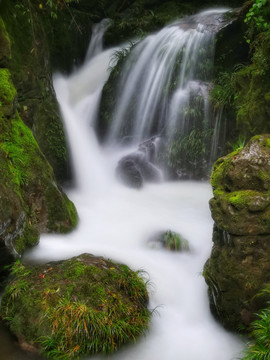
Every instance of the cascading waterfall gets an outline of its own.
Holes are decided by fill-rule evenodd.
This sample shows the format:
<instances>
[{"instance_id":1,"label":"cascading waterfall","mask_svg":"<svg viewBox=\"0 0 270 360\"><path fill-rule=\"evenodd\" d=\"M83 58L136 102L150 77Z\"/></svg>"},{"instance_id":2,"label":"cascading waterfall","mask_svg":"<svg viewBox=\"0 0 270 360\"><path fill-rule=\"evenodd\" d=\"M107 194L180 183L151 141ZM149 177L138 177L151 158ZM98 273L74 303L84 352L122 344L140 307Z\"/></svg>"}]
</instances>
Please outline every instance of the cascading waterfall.
<instances>
[{"instance_id":1,"label":"cascading waterfall","mask_svg":"<svg viewBox=\"0 0 270 360\"><path fill-rule=\"evenodd\" d=\"M80 219L79 227L70 235L43 235L38 246L27 253L24 257L25 262L43 262L66 258L86 252L107 257L126 264L135 270L144 269L148 274L151 284L149 288L151 309L156 308L159 315L154 315L149 333L137 343L129 346L109 357L116 360L180 360L231 360L243 349L240 340L223 330L212 318L209 309L206 284L201 274L205 262L210 253L211 245L212 222L208 207L208 201L211 195L210 185L202 182L163 182L156 184L148 184L139 191L125 187L116 181L114 171L117 161L127 150L120 148L102 148L95 137L94 126L102 87L108 76L108 68L112 49L100 53L85 63L83 67L68 78L58 75L54 79L55 88L61 109L70 147L76 179L76 187L69 191L69 195L76 205ZM149 241L158 231L175 230L188 240L191 252L171 252L161 248L152 248ZM171 27L170 32L184 37L188 43L182 30ZM183 78L184 89L190 86L190 81ZM148 126L143 123L136 126L139 131ZM147 72L152 71L154 76L158 68L148 68ZM173 51L174 45L169 42L168 47ZM168 39L167 28L163 35ZM129 78L129 86L135 85ZM168 62L171 56L165 56ZM127 95L124 91L123 98Z\"/></svg>"},{"instance_id":2,"label":"cascading waterfall","mask_svg":"<svg viewBox=\"0 0 270 360\"><path fill-rule=\"evenodd\" d=\"M92 34L91 41L88 48L85 59L85 61L88 61L93 57L101 52L103 48L103 42L102 44L104 34L110 25L111 22L110 19L104 19L99 23L94 25L92 29Z\"/></svg>"},{"instance_id":3,"label":"cascading waterfall","mask_svg":"<svg viewBox=\"0 0 270 360\"><path fill-rule=\"evenodd\" d=\"M191 178L200 178L207 174L212 164L210 150L217 143L216 118L211 116L209 109L208 93L213 69L214 45L216 32L225 25L223 17L224 10L211 10L192 16L168 26L157 33L149 36L137 44L131 46L119 79L118 91L111 121L111 125L106 139L110 143L119 142L119 139L139 144L153 136L161 137L166 146L167 156L175 169L181 168L189 173ZM191 159L185 154L188 146L194 160L196 151L198 161L193 164ZM185 144L191 133L195 150ZM182 158L182 164L173 164L175 157ZM196 169L199 161L203 170L196 175ZM200 149L196 148L195 141L200 145Z\"/></svg>"}]
</instances>

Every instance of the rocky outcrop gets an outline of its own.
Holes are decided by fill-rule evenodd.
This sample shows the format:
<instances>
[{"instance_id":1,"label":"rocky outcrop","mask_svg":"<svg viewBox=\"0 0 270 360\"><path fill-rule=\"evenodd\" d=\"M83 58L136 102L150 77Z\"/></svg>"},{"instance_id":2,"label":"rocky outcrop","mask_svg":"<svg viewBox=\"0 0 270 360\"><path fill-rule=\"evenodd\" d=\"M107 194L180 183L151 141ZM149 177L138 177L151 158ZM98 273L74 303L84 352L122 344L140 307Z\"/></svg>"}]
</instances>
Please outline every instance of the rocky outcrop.
<instances>
[{"instance_id":1,"label":"rocky outcrop","mask_svg":"<svg viewBox=\"0 0 270 360\"><path fill-rule=\"evenodd\" d=\"M204 275L209 288L210 301L212 310L226 328L238 331L253 320L255 313L266 305L266 299L262 296L258 296L264 285L270 281L270 266L269 262L270 242L270 135L254 136L244 148L219 159L214 166L211 180L214 196L210 201L211 214L215 222L213 237L214 244L211 255L204 268Z\"/></svg>"},{"instance_id":2,"label":"rocky outcrop","mask_svg":"<svg viewBox=\"0 0 270 360\"><path fill-rule=\"evenodd\" d=\"M139 272L133 272L125 265L121 265L86 253L68 260L37 266L25 266L18 262L13 265L11 281L5 290L1 304L1 316L7 323L13 333L17 336L21 343L30 343L49 358L58 358L69 359L101 352L104 354L113 352L125 343L135 341L138 336L144 333L149 324L151 312L147 309L148 297L145 283Z\"/></svg>"},{"instance_id":3,"label":"rocky outcrop","mask_svg":"<svg viewBox=\"0 0 270 360\"><path fill-rule=\"evenodd\" d=\"M9 264L22 254L26 249L37 244L41 232L66 232L74 228L77 222L77 214L73 204L56 184L56 180L52 168L41 151L31 131L22 120L18 111L18 93L11 79L11 74L9 68L0 68L0 166L1 170L0 187L0 285L6 273L5 266ZM2 24L2 36L6 36Z\"/></svg>"}]
</instances>

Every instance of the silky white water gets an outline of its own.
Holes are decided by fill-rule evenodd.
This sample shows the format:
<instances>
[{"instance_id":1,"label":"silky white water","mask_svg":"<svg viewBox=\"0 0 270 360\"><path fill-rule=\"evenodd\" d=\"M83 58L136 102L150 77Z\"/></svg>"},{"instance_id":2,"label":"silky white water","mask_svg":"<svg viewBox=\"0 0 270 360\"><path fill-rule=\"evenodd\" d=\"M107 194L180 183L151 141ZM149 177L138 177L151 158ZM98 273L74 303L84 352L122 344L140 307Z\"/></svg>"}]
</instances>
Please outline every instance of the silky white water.
<instances>
[{"instance_id":1,"label":"silky white water","mask_svg":"<svg viewBox=\"0 0 270 360\"><path fill-rule=\"evenodd\" d=\"M31 262L43 262L68 258L86 252L109 258L126 264L135 270L142 269L147 272L149 279L150 309L157 309L153 316L149 332L135 344L130 345L109 358L118 360L230 360L237 357L242 348L242 344L239 339L223 330L214 320L210 313L207 294L207 288L202 275L203 267L211 251L212 223L208 205L211 194L210 184L190 181L147 184L140 190L129 189L116 181L114 172L119 158L131 149L101 148L96 138L93 128L96 118L102 87L108 75L107 71L110 57L114 50L107 50L94 57L68 79L60 75L55 77L54 83L64 122L71 153L76 186L67 192L77 207L80 220L77 230L68 235L43 235L38 246L25 255L24 260ZM158 231L175 230L189 241L190 252L177 253L159 248L154 248L149 241Z\"/></svg>"}]
</instances>

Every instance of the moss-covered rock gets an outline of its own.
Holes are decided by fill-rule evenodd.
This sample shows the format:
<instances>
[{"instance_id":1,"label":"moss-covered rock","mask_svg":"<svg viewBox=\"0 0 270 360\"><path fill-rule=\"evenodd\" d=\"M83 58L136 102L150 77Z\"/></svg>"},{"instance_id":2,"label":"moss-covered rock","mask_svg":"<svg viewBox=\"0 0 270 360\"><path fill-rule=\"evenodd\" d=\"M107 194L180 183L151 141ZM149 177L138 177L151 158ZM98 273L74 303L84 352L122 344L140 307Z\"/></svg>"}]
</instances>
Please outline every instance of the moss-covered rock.
<instances>
[{"instance_id":1,"label":"moss-covered rock","mask_svg":"<svg viewBox=\"0 0 270 360\"><path fill-rule=\"evenodd\" d=\"M24 123L17 112L15 98L17 93L11 80L9 70L0 68L0 96L2 103L0 110L0 165L1 169L0 188L0 246L1 250L0 275L0 282L6 273L5 266L24 252L28 248L37 244L40 232L49 232L53 231L68 232L76 226L77 218L75 207L57 185L52 168L41 151L31 131Z\"/></svg>"},{"instance_id":2,"label":"moss-covered rock","mask_svg":"<svg viewBox=\"0 0 270 360\"><path fill-rule=\"evenodd\" d=\"M145 283L139 272L133 272L125 265L120 265L108 260L84 254L68 260L37 266L25 266L18 262L13 265L11 280L4 293L1 304L1 315L7 322L12 332L20 339L34 345L43 353L50 358L57 359L68 359L100 352L109 353L118 349L122 344L133 341L147 329L150 319L150 313L147 308L148 296Z\"/></svg>"},{"instance_id":3,"label":"moss-covered rock","mask_svg":"<svg viewBox=\"0 0 270 360\"><path fill-rule=\"evenodd\" d=\"M49 22L53 20L47 16L48 22L46 23L43 17L43 12L35 1L15 1L13 2L6 2L4 7L1 3L1 14L3 21L4 27L0 26L0 39L7 34L10 44L10 56L6 65L9 69L17 92L17 99L19 106L18 110L22 119L33 131L34 135L47 159L53 167L58 180L62 181L68 178L68 159L63 127L60 117L58 105L55 96L52 84L52 68L50 56L49 35ZM2 50L2 45L0 41L0 53Z\"/></svg>"},{"instance_id":4,"label":"moss-covered rock","mask_svg":"<svg viewBox=\"0 0 270 360\"><path fill-rule=\"evenodd\" d=\"M150 246L154 248L158 247L160 248L161 247L171 251L189 251L189 244L188 242L182 235L170 230L166 230L168 231L158 233L149 240Z\"/></svg>"},{"instance_id":5,"label":"moss-covered rock","mask_svg":"<svg viewBox=\"0 0 270 360\"><path fill-rule=\"evenodd\" d=\"M210 200L210 204L212 216L218 227L236 235L245 235L270 234L270 224L269 220L270 216L270 149L269 145L270 135L254 136L243 149L232 153L218 160L214 166L211 178L211 182L214 194L214 198Z\"/></svg>"},{"instance_id":6,"label":"moss-covered rock","mask_svg":"<svg viewBox=\"0 0 270 360\"><path fill-rule=\"evenodd\" d=\"M210 201L210 206L215 225L213 237L214 244L211 255L204 268L204 275L209 288L210 303L212 311L227 328L236 331L243 331L248 324L254 319L255 313L266 306L266 298L257 296L270 279L269 255L270 251L270 171L270 149L269 145L270 135L259 135L252 138L245 147L234 152L218 160L214 166L211 179L214 196Z\"/></svg>"}]
</instances>

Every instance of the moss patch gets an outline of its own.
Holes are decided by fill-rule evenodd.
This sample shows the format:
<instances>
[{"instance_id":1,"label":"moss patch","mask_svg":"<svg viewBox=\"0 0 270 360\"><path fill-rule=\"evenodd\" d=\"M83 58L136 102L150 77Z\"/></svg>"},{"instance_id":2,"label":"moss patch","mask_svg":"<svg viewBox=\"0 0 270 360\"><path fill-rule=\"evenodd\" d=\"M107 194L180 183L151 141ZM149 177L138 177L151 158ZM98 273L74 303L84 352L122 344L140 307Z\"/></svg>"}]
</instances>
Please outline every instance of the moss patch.
<instances>
[{"instance_id":1,"label":"moss patch","mask_svg":"<svg viewBox=\"0 0 270 360\"><path fill-rule=\"evenodd\" d=\"M107 353L115 351L124 343L133 341L147 329L150 319L150 313L147 309L148 296L145 284L139 272L132 272L126 265L120 265L102 258L97 258L87 254L83 254L70 260L38 266L25 267L18 261L12 268L12 278L4 293L1 305L2 316L7 322L12 332L40 348L42 353L54 359L68 359L100 352Z\"/></svg>"},{"instance_id":2,"label":"moss patch","mask_svg":"<svg viewBox=\"0 0 270 360\"><path fill-rule=\"evenodd\" d=\"M14 112L15 104L15 98L17 94L16 90L11 81L10 80L11 75L10 74L9 70L4 68L0 68L0 109L3 114L9 116Z\"/></svg>"},{"instance_id":3,"label":"moss patch","mask_svg":"<svg viewBox=\"0 0 270 360\"><path fill-rule=\"evenodd\" d=\"M1 16L0 17L0 66L2 67L6 67L9 61L11 56L10 39L5 27L5 25Z\"/></svg>"}]
</instances>

